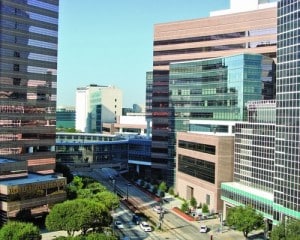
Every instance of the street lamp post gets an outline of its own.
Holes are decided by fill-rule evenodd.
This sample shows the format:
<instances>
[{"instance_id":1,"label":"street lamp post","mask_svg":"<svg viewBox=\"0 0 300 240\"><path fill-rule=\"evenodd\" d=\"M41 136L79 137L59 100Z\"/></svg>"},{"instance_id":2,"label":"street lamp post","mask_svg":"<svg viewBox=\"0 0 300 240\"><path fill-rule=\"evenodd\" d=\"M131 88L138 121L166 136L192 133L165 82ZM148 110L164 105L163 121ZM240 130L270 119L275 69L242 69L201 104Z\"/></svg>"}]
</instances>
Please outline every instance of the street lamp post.
<instances>
[{"instance_id":1,"label":"street lamp post","mask_svg":"<svg viewBox=\"0 0 300 240\"><path fill-rule=\"evenodd\" d=\"M116 191L115 184L115 179L112 180L113 186L113 190L114 194L116 192L115 189Z\"/></svg>"},{"instance_id":2,"label":"street lamp post","mask_svg":"<svg viewBox=\"0 0 300 240\"><path fill-rule=\"evenodd\" d=\"M162 227L163 220L164 216L163 204L162 197L160 197L160 208L159 223L159 229L163 228Z\"/></svg>"}]
</instances>

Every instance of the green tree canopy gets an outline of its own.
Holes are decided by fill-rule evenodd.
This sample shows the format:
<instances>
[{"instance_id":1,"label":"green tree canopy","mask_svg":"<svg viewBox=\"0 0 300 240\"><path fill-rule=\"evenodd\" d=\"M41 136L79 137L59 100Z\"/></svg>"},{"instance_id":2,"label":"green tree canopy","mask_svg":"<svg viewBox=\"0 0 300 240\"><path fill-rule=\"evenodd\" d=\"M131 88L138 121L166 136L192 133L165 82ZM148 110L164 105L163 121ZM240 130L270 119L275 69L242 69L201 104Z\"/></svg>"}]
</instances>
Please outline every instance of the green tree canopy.
<instances>
[{"instance_id":1,"label":"green tree canopy","mask_svg":"<svg viewBox=\"0 0 300 240\"><path fill-rule=\"evenodd\" d=\"M93 199L99 202L101 202L110 210L117 209L115 208L119 207L120 201L118 196L114 193L107 191L103 191L94 195Z\"/></svg>"},{"instance_id":2,"label":"green tree canopy","mask_svg":"<svg viewBox=\"0 0 300 240\"><path fill-rule=\"evenodd\" d=\"M189 203L185 201L185 202L182 203L181 207L181 211L186 212L190 211L189 210Z\"/></svg>"},{"instance_id":3,"label":"green tree canopy","mask_svg":"<svg viewBox=\"0 0 300 240\"><path fill-rule=\"evenodd\" d=\"M271 234L271 240L300 240L300 220L288 220L285 225L283 222L282 222L273 228Z\"/></svg>"},{"instance_id":4,"label":"green tree canopy","mask_svg":"<svg viewBox=\"0 0 300 240\"><path fill-rule=\"evenodd\" d=\"M257 213L251 206L240 206L236 207L233 207L228 210L228 214L226 218L227 224L230 226L234 226L238 231L242 231L244 236L247 237L249 233L255 229L262 228L264 225L263 217L262 214Z\"/></svg>"},{"instance_id":5,"label":"green tree canopy","mask_svg":"<svg viewBox=\"0 0 300 240\"><path fill-rule=\"evenodd\" d=\"M55 238L55 240L117 240L118 238L114 236L110 235L107 235L103 233L91 233L89 234L84 236L82 235L74 236L70 236L66 237L62 236Z\"/></svg>"},{"instance_id":6,"label":"green tree canopy","mask_svg":"<svg viewBox=\"0 0 300 240\"><path fill-rule=\"evenodd\" d=\"M197 206L197 199L196 201L195 197L192 197L190 200L190 205L195 209Z\"/></svg>"},{"instance_id":7,"label":"green tree canopy","mask_svg":"<svg viewBox=\"0 0 300 240\"><path fill-rule=\"evenodd\" d=\"M159 184L158 188L160 191L165 192L166 192L167 188L166 182L163 181Z\"/></svg>"},{"instance_id":8,"label":"green tree canopy","mask_svg":"<svg viewBox=\"0 0 300 240\"><path fill-rule=\"evenodd\" d=\"M67 231L69 236L74 236L75 231L81 231L84 235L89 228L97 229L96 228L103 229L101 228L109 226L112 220L108 209L102 204L98 202L92 200L86 199L76 199L74 200L69 200L59 204L55 205L46 218L46 226L48 230L53 231L57 231L62 230Z\"/></svg>"},{"instance_id":9,"label":"green tree canopy","mask_svg":"<svg viewBox=\"0 0 300 240\"><path fill-rule=\"evenodd\" d=\"M41 237L39 229L31 223L20 222L14 221L8 221L0 230L0 239L11 240L37 240L41 239Z\"/></svg>"},{"instance_id":10,"label":"green tree canopy","mask_svg":"<svg viewBox=\"0 0 300 240\"><path fill-rule=\"evenodd\" d=\"M209 210L208 205L204 203L203 205L202 203L202 213L209 213Z\"/></svg>"}]
</instances>

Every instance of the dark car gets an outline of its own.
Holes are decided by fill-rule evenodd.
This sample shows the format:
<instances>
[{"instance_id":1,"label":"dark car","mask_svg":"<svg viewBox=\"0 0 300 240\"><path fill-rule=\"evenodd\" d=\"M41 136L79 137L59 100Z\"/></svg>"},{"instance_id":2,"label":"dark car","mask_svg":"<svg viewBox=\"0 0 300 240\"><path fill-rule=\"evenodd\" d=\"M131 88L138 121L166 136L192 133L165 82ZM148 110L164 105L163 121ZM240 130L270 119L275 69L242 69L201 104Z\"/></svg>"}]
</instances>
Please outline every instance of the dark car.
<instances>
[{"instance_id":1,"label":"dark car","mask_svg":"<svg viewBox=\"0 0 300 240\"><path fill-rule=\"evenodd\" d=\"M137 225L139 225L141 221L141 219L138 215L134 214L132 217L132 222L136 224Z\"/></svg>"}]
</instances>

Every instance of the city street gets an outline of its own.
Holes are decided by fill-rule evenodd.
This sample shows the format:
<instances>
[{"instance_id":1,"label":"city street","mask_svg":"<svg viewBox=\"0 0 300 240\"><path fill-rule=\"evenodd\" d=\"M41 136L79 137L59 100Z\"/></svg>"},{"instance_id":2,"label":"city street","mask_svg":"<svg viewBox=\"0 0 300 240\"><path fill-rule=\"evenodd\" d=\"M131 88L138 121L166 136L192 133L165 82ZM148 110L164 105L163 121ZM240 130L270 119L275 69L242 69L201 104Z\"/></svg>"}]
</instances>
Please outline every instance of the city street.
<instances>
[{"instance_id":1,"label":"city street","mask_svg":"<svg viewBox=\"0 0 300 240\"><path fill-rule=\"evenodd\" d=\"M162 231L157 228L159 224L159 214L152 209L153 206L158 205L158 202L132 183L128 184L128 181L121 176L115 177L113 181L108 177L99 169L95 169L92 171L81 172L77 175L92 177L112 191L118 192L118 194L123 196L123 200L127 200L135 205L136 209L139 209L148 218L144 218L152 227L152 232L144 232L139 225L135 225L132 221L133 212L125 204L121 203L120 207L114 211L113 216L114 220L120 220L125 228L121 229L113 228L120 237L128 236L133 240L161 240L165 239L174 240L189 240L193 239L206 240L244 240L243 233L225 228L220 232L220 226L219 219L211 219L202 221L201 224L207 225L208 229L208 233L199 233L200 223L196 221L189 221L176 214L172 209L175 207L180 207L183 201L179 199L167 194L166 199L163 204L162 207L166 209L161 226ZM56 236L66 236L66 232L60 231L59 232L45 233L42 234L42 240L52 240ZM248 239L257 240L261 240L264 238L260 235L256 235L259 231L250 235ZM121 201L125 203L128 201Z\"/></svg>"}]
</instances>

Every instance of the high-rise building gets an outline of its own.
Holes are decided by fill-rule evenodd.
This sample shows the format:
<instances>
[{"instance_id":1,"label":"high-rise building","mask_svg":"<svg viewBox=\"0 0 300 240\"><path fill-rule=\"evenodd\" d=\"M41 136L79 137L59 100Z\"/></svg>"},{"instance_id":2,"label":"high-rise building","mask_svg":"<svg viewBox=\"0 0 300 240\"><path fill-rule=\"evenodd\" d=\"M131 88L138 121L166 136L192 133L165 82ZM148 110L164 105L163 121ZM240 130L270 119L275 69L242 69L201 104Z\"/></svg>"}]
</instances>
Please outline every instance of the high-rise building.
<instances>
[{"instance_id":1,"label":"high-rise building","mask_svg":"<svg viewBox=\"0 0 300 240\"><path fill-rule=\"evenodd\" d=\"M239 54L231 56L223 57L204 60L170 63L169 77L170 81L169 86L170 95L169 100L170 113L169 120L170 129L168 150L175 153L176 139L176 133L180 131L189 131L189 120L224 120L241 121L246 120L247 114L246 103L251 100L274 99L273 90L275 73L274 68L273 59L259 54Z\"/></svg>"},{"instance_id":2,"label":"high-rise building","mask_svg":"<svg viewBox=\"0 0 300 240\"><path fill-rule=\"evenodd\" d=\"M92 84L90 86L77 88L76 95L76 129L83 132L92 133L102 133L102 123L117 123L117 117L122 115L122 91L114 86L103 86Z\"/></svg>"},{"instance_id":3,"label":"high-rise building","mask_svg":"<svg viewBox=\"0 0 300 240\"><path fill-rule=\"evenodd\" d=\"M277 42L278 40L277 53L277 73L276 96L276 125L275 148L274 185L274 219L282 219L286 216L300 218L300 150L299 146L300 142L300 54L300 2L297 0L281 0L278 4L278 17L277 21L278 31Z\"/></svg>"},{"instance_id":4,"label":"high-rise building","mask_svg":"<svg viewBox=\"0 0 300 240\"><path fill-rule=\"evenodd\" d=\"M259 0L255 6L250 9L252 11L242 12L234 11L234 13L223 15L218 15L200 19L159 24L155 25L154 32L154 44L152 102L152 143L151 166L152 176L158 175L163 172L169 185L174 185L175 152L169 151L169 147L174 144L174 140L169 135L172 131L169 120L173 110L169 106L169 87L170 79L169 75L170 63L174 62L196 60L232 55L240 53L258 53L276 59L276 35L277 31L276 24L276 3L260 4Z\"/></svg>"},{"instance_id":5,"label":"high-rise building","mask_svg":"<svg viewBox=\"0 0 300 240\"><path fill-rule=\"evenodd\" d=\"M56 75L57 65L58 11L58 0L41 0L37 1L13 0L0 0L0 133L0 180L0 224L17 215L18 211L25 209L31 209L36 215L48 210L48 205L65 200L66 196L64 189L66 182L65 178L54 175L54 171L56 159L55 146L56 124L56 93L57 79Z\"/></svg>"},{"instance_id":6,"label":"high-rise building","mask_svg":"<svg viewBox=\"0 0 300 240\"><path fill-rule=\"evenodd\" d=\"M248 121L236 123L235 130L234 153L234 167L233 182L225 182L221 184L222 194L221 198L224 202L224 215L226 219L226 210L230 207L244 204L248 204L263 214L266 219L273 220L273 199L274 179L275 125L275 120L276 104L275 100L265 100L261 101L251 101L247 103L248 113Z\"/></svg>"},{"instance_id":7,"label":"high-rise building","mask_svg":"<svg viewBox=\"0 0 300 240\"><path fill-rule=\"evenodd\" d=\"M56 120L55 116L56 106L56 93L57 79L56 75L57 63L57 44L58 22L58 0L46 1L29 1L15 0L11 1L1 0L0 31L0 84L1 88L0 95L0 126L1 136L0 155L8 157L13 157L20 160L27 160L29 171L44 173L52 172L55 166L55 136Z\"/></svg>"},{"instance_id":8,"label":"high-rise building","mask_svg":"<svg viewBox=\"0 0 300 240\"><path fill-rule=\"evenodd\" d=\"M299 151L300 133L299 135L300 124L299 120L300 114L300 86L299 75L300 64L299 23L300 17L299 13L300 7L300 2L297 0L282 0L278 2L278 16L277 23L278 34L277 38L276 97L276 101L266 102L249 103L249 122L238 124L236 128L234 171L234 183L222 183L222 200L229 206L234 205L249 204L262 213L263 213L265 218L276 224L281 221L291 218L300 219L300 157Z\"/></svg>"}]
</instances>

